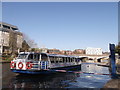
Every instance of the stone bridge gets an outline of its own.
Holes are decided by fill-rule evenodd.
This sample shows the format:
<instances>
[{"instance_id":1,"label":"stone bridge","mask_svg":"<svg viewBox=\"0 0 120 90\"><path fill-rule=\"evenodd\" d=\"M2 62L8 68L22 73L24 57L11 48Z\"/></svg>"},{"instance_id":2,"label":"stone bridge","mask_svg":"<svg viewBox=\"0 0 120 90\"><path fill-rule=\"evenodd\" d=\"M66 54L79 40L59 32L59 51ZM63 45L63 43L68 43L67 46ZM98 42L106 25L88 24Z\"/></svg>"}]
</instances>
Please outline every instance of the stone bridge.
<instances>
[{"instance_id":1,"label":"stone bridge","mask_svg":"<svg viewBox=\"0 0 120 90\"><path fill-rule=\"evenodd\" d=\"M90 60L96 62L102 62L104 60L108 60L109 59L109 55L103 55L105 54L101 55L89 55L83 54L81 55L82 54L76 56L80 56L78 57L82 59L81 60L85 61L83 60L87 61L85 60Z\"/></svg>"}]
</instances>

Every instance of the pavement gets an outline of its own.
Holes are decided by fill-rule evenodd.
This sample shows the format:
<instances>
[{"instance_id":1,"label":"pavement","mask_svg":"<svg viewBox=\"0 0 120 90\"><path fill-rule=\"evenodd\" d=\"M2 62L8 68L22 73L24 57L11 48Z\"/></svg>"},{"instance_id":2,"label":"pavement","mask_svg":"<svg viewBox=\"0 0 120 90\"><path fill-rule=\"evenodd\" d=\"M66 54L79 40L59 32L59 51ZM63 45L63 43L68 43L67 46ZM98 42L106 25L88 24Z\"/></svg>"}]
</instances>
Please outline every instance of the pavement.
<instances>
[{"instance_id":1,"label":"pavement","mask_svg":"<svg viewBox=\"0 0 120 90\"><path fill-rule=\"evenodd\" d=\"M120 74L120 64L115 65L117 66L117 74Z\"/></svg>"},{"instance_id":2,"label":"pavement","mask_svg":"<svg viewBox=\"0 0 120 90\"><path fill-rule=\"evenodd\" d=\"M115 88L120 89L120 79L112 79L106 83L103 88Z\"/></svg>"},{"instance_id":3,"label":"pavement","mask_svg":"<svg viewBox=\"0 0 120 90\"><path fill-rule=\"evenodd\" d=\"M117 64L117 73L118 77L116 79L112 79L105 84L103 88L113 88L117 89L115 88L120 89L120 64Z\"/></svg>"}]
</instances>

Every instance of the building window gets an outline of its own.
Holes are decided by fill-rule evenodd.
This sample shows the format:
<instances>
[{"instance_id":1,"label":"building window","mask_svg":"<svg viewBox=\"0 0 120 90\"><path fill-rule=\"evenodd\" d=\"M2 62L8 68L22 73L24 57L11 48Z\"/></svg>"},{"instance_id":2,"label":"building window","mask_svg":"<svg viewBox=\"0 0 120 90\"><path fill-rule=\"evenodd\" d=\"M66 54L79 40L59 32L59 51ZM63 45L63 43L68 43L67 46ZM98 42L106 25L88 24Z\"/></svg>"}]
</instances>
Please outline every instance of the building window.
<instances>
[{"instance_id":1,"label":"building window","mask_svg":"<svg viewBox=\"0 0 120 90\"><path fill-rule=\"evenodd\" d=\"M19 30L17 28L13 28L12 26L12 30Z\"/></svg>"},{"instance_id":2,"label":"building window","mask_svg":"<svg viewBox=\"0 0 120 90\"><path fill-rule=\"evenodd\" d=\"M3 25L3 28L10 29L10 27L6 25Z\"/></svg>"}]
</instances>

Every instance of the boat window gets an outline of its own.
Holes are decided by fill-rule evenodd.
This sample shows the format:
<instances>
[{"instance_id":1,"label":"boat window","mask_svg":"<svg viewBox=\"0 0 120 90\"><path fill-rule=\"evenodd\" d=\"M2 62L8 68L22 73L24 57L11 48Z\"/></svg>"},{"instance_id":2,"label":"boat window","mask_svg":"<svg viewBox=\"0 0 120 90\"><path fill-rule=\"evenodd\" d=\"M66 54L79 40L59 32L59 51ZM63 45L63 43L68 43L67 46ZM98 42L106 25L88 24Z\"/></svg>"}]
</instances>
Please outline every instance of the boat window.
<instances>
[{"instance_id":1,"label":"boat window","mask_svg":"<svg viewBox=\"0 0 120 90\"><path fill-rule=\"evenodd\" d=\"M54 62L56 59L56 57L53 57Z\"/></svg>"},{"instance_id":2,"label":"boat window","mask_svg":"<svg viewBox=\"0 0 120 90\"><path fill-rule=\"evenodd\" d=\"M77 58L77 62L80 62L80 58Z\"/></svg>"},{"instance_id":3,"label":"boat window","mask_svg":"<svg viewBox=\"0 0 120 90\"><path fill-rule=\"evenodd\" d=\"M62 63L63 61L62 57L59 57L59 62Z\"/></svg>"},{"instance_id":4,"label":"boat window","mask_svg":"<svg viewBox=\"0 0 120 90\"><path fill-rule=\"evenodd\" d=\"M48 60L48 56L45 54L41 54L41 60L47 61Z\"/></svg>"},{"instance_id":5,"label":"boat window","mask_svg":"<svg viewBox=\"0 0 120 90\"><path fill-rule=\"evenodd\" d=\"M70 57L68 57L68 61L70 62Z\"/></svg>"},{"instance_id":6,"label":"boat window","mask_svg":"<svg viewBox=\"0 0 120 90\"><path fill-rule=\"evenodd\" d=\"M19 54L17 59L26 59L26 58L28 54Z\"/></svg>"},{"instance_id":7,"label":"boat window","mask_svg":"<svg viewBox=\"0 0 120 90\"><path fill-rule=\"evenodd\" d=\"M65 62L65 57L63 57L63 62Z\"/></svg>"},{"instance_id":8,"label":"boat window","mask_svg":"<svg viewBox=\"0 0 120 90\"><path fill-rule=\"evenodd\" d=\"M54 60L54 57L50 56L49 58L51 61Z\"/></svg>"},{"instance_id":9,"label":"boat window","mask_svg":"<svg viewBox=\"0 0 120 90\"><path fill-rule=\"evenodd\" d=\"M55 57L55 60L59 60L58 57Z\"/></svg>"},{"instance_id":10,"label":"boat window","mask_svg":"<svg viewBox=\"0 0 120 90\"><path fill-rule=\"evenodd\" d=\"M34 55L32 54L31 53L28 57L28 60L33 60L34 59Z\"/></svg>"},{"instance_id":11,"label":"boat window","mask_svg":"<svg viewBox=\"0 0 120 90\"><path fill-rule=\"evenodd\" d=\"M75 62L77 62L77 58L75 58Z\"/></svg>"},{"instance_id":12,"label":"boat window","mask_svg":"<svg viewBox=\"0 0 120 90\"><path fill-rule=\"evenodd\" d=\"M51 63L56 63L53 61L51 61Z\"/></svg>"},{"instance_id":13,"label":"boat window","mask_svg":"<svg viewBox=\"0 0 120 90\"><path fill-rule=\"evenodd\" d=\"M74 62L74 58L70 58L72 59L72 62Z\"/></svg>"},{"instance_id":14,"label":"boat window","mask_svg":"<svg viewBox=\"0 0 120 90\"><path fill-rule=\"evenodd\" d=\"M57 57L54 57L54 58L55 63L58 59Z\"/></svg>"},{"instance_id":15,"label":"boat window","mask_svg":"<svg viewBox=\"0 0 120 90\"><path fill-rule=\"evenodd\" d=\"M34 53L34 60L37 60L38 62L40 54L36 53L35 55Z\"/></svg>"},{"instance_id":16,"label":"boat window","mask_svg":"<svg viewBox=\"0 0 120 90\"><path fill-rule=\"evenodd\" d=\"M54 57L53 56L49 56L49 58L52 64L53 62L54 64Z\"/></svg>"},{"instance_id":17,"label":"boat window","mask_svg":"<svg viewBox=\"0 0 120 90\"><path fill-rule=\"evenodd\" d=\"M56 60L56 63L58 63L58 60Z\"/></svg>"},{"instance_id":18,"label":"boat window","mask_svg":"<svg viewBox=\"0 0 120 90\"><path fill-rule=\"evenodd\" d=\"M72 58L70 58L70 62L72 62Z\"/></svg>"},{"instance_id":19,"label":"boat window","mask_svg":"<svg viewBox=\"0 0 120 90\"><path fill-rule=\"evenodd\" d=\"M75 60L75 58L73 58L73 63Z\"/></svg>"},{"instance_id":20,"label":"boat window","mask_svg":"<svg viewBox=\"0 0 120 90\"><path fill-rule=\"evenodd\" d=\"M66 58L66 62L68 62L67 58L68 59L66 56L65 60Z\"/></svg>"},{"instance_id":21,"label":"boat window","mask_svg":"<svg viewBox=\"0 0 120 90\"><path fill-rule=\"evenodd\" d=\"M59 61L61 63L64 61Z\"/></svg>"}]
</instances>

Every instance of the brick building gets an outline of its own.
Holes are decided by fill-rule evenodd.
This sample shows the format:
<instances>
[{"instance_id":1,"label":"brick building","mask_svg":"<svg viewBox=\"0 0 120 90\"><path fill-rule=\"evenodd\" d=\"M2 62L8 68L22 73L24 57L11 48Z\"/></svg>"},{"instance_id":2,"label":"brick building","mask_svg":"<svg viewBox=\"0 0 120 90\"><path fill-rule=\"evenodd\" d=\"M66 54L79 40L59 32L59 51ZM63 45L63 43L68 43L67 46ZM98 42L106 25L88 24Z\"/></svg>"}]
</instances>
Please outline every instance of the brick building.
<instances>
[{"instance_id":1,"label":"brick building","mask_svg":"<svg viewBox=\"0 0 120 90\"><path fill-rule=\"evenodd\" d=\"M75 54L85 54L85 50L81 49L76 49L72 52Z\"/></svg>"},{"instance_id":2,"label":"brick building","mask_svg":"<svg viewBox=\"0 0 120 90\"><path fill-rule=\"evenodd\" d=\"M49 49L48 48L47 53L52 54L60 54L61 53L59 49Z\"/></svg>"}]
</instances>

